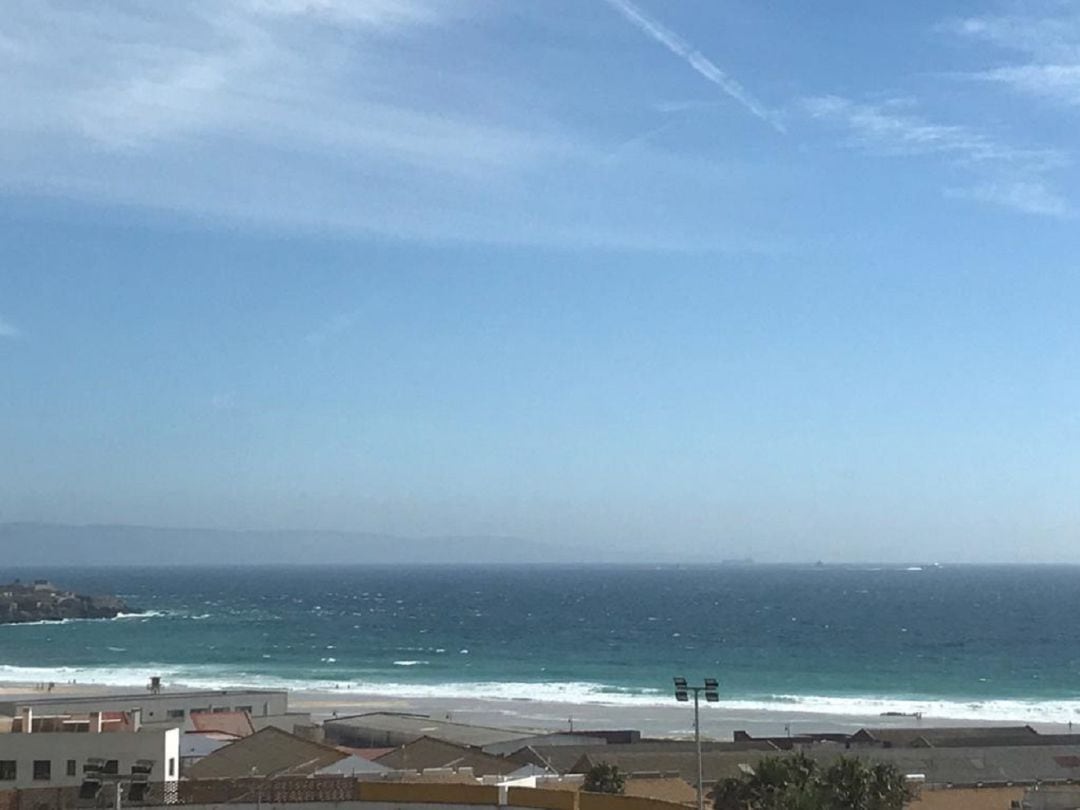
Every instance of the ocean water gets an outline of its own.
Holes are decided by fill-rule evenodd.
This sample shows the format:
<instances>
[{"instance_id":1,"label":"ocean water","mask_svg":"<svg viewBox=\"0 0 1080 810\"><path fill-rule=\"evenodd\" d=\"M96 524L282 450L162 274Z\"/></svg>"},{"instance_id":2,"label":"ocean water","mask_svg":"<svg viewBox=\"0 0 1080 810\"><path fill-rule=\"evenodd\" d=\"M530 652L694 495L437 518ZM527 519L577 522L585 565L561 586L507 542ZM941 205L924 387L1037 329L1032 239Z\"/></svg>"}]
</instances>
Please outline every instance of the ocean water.
<instances>
[{"instance_id":1,"label":"ocean water","mask_svg":"<svg viewBox=\"0 0 1080 810\"><path fill-rule=\"evenodd\" d=\"M143 686L151 674L192 686L268 685L419 696L511 698L636 704L669 703L671 676L718 677L724 704L733 708L801 710L856 714L918 710L944 717L1065 722L1080 719L1080 567L881 567L716 566L710 567L416 567L101 569L0 571L2 576L46 576L72 590L119 593L141 613L112 620L0 626L0 680L99 682Z\"/></svg>"}]
</instances>

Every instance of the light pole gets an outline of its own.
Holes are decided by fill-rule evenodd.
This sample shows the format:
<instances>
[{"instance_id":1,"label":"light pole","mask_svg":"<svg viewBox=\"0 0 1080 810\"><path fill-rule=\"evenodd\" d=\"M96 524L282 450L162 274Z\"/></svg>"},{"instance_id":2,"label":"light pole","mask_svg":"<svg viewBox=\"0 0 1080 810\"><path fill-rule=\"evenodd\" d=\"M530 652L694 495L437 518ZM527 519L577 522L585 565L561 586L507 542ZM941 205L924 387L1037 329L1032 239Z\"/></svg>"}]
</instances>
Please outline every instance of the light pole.
<instances>
[{"instance_id":1,"label":"light pole","mask_svg":"<svg viewBox=\"0 0 1080 810\"><path fill-rule=\"evenodd\" d=\"M689 686L685 677L675 677L674 681L676 701L685 702L689 700L689 694L693 692L694 712L694 730L697 761L697 802L698 810L704 810L703 778L702 757L700 736L699 705L700 693L704 693L707 702L715 702L719 701L718 682L715 678L706 678L702 686Z\"/></svg>"}]
</instances>

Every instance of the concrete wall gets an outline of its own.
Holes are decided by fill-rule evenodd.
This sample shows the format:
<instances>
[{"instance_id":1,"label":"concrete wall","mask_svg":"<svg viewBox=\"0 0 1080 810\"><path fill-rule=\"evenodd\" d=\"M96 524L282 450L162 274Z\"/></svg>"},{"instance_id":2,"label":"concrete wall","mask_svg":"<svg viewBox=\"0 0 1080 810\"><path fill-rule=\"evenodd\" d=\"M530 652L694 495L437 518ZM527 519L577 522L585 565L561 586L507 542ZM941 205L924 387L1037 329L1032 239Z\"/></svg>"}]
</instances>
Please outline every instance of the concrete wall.
<instances>
[{"instance_id":1,"label":"concrete wall","mask_svg":"<svg viewBox=\"0 0 1080 810\"><path fill-rule=\"evenodd\" d=\"M509 788L507 799L509 804L516 807L535 808L539 810L576 810L578 798L577 791L561 790Z\"/></svg>"},{"instance_id":2,"label":"concrete wall","mask_svg":"<svg viewBox=\"0 0 1080 810\"><path fill-rule=\"evenodd\" d=\"M88 758L117 759L119 773L130 773L132 765L139 759L153 760L154 765L149 778L153 782L175 781L179 776L179 730L175 728L163 730L145 729L138 732L81 733L67 732L0 735L0 761L14 761L16 765L16 779L0 781L0 790L79 786L82 781L84 764ZM35 761L49 761L51 773L49 781L33 779ZM75 775L69 775L69 764L74 761ZM169 759L173 762L172 774L169 773Z\"/></svg>"},{"instance_id":3,"label":"concrete wall","mask_svg":"<svg viewBox=\"0 0 1080 810\"><path fill-rule=\"evenodd\" d=\"M508 791L508 805L498 805L498 788L483 788L496 797L488 803L480 805L474 800L481 795L471 790L479 786L444 784L386 783L377 786L386 789L387 798L383 800L370 799L357 802L324 802L275 804L266 802L259 804L232 803L219 805L185 805L185 810L475 810L479 807L500 810L507 807L534 810L574 810L578 799L585 799L581 806L596 810L685 810L684 806L665 802L629 797L559 791L531 791L519 788ZM414 794L413 788L423 788L424 801L409 800L407 794ZM374 787L376 783L362 783L363 790ZM450 801L456 796L467 798L464 802ZM455 789L468 789L460 795ZM560 795L538 796L532 793Z\"/></svg>"},{"instance_id":4,"label":"concrete wall","mask_svg":"<svg viewBox=\"0 0 1080 810\"><path fill-rule=\"evenodd\" d=\"M192 710L204 710L223 709L231 711L250 706L252 718L287 715L288 709L288 694L283 691L218 690L201 692L164 691L156 695L150 693L104 694L99 696L70 698L35 698L22 701L9 701L0 703L0 713L16 716L20 714L24 706L31 706L36 716L122 711L141 710L143 723L149 725L183 725L186 731L191 729L189 717ZM183 712L183 717L170 717L169 712Z\"/></svg>"},{"instance_id":5,"label":"concrete wall","mask_svg":"<svg viewBox=\"0 0 1080 810\"><path fill-rule=\"evenodd\" d=\"M486 805L490 806L499 804L499 791L497 787L472 784L442 783L400 783L364 782L357 785L357 799L363 802L386 802L416 804Z\"/></svg>"},{"instance_id":6,"label":"concrete wall","mask_svg":"<svg viewBox=\"0 0 1080 810\"><path fill-rule=\"evenodd\" d=\"M641 797L634 797L595 793L582 792L578 794L580 810L669 810L673 807L682 807L682 806L659 800Z\"/></svg>"},{"instance_id":7,"label":"concrete wall","mask_svg":"<svg viewBox=\"0 0 1080 810\"><path fill-rule=\"evenodd\" d=\"M321 802L283 803L279 804L264 802L260 803L194 804L184 804L185 810L476 810L476 805L437 804L439 805L395 802ZM496 810L493 805L491 810Z\"/></svg>"},{"instance_id":8,"label":"concrete wall","mask_svg":"<svg viewBox=\"0 0 1080 810\"><path fill-rule=\"evenodd\" d=\"M909 805L910 810L1010 810L1011 803L1023 799L1025 787L988 787L978 788L922 789L920 797Z\"/></svg>"}]
</instances>

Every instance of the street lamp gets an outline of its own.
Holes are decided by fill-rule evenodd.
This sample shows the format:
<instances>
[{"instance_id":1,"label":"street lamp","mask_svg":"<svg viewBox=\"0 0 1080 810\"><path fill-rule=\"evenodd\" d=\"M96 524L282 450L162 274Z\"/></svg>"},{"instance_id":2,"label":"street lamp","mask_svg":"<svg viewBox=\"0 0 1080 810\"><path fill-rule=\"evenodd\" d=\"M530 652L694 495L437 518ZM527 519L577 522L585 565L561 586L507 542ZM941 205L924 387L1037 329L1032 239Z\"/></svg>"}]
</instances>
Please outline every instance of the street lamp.
<instances>
[{"instance_id":1,"label":"street lamp","mask_svg":"<svg viewBox=\"0 0 1080 810\"><path fill-rule=\"evenodd\" d=\"M698 810L704 810L703 778L702 757L700 736L699 705L700 694L704 693L707 702L715 702L719 701L718 682L715 678L705 678L703 686L689 685L685 677L674 677L674 688L676 700L680 702L687 702L691 693L693 694L694 712L694 730L697 761L697 802Z\"/></svg>"}]
</instances>

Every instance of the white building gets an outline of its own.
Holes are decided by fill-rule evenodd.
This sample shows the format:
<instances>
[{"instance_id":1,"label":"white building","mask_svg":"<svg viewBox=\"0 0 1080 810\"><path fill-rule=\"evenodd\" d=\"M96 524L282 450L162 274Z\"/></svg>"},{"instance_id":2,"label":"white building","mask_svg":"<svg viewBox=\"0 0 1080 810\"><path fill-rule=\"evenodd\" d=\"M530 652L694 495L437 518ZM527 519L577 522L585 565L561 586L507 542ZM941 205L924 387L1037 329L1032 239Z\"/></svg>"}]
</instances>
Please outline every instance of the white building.
<instances>
[{"instance_id":1,"label":"white building","mask_svg":"<svg viewBox=\"0 0 1080 810\"><path fill-rule=\"evenodd\" d=\"M141 727L137 714L126 719L122 730L102 730L108 726L99 712L83 716L55 716L35 719L31 709L21 714L18 730L0 734L0 790L80 786L88 761L99 760L104 773L120 776L128 775L141 764L147 770L149 782L176 781L179 776L179 746L180 732L178 728ZM44 728L72 730L40 730Z\"/></svg>"},{"instance_id":2,"label":"white building","mask_svg":"<svg viewBox=\"0 0 1080 810\"><path fill-rule=\"evenodd\" d=\"M270 724L291 732L295 725L310 725L310 715L306 713L289 713L288 708L288 693L283 690L239 690L176 691L116 693L77 697L47 696L0 702L0 714L18 718L24 709L30 708L38 715L86 714L90 712L123 712L140 711L143 725L167 727L179 726L185 730L192 730L190 715L194 712L218 712L243 711L249 714L256 730Z\"/></svg>"}]
</instances>

